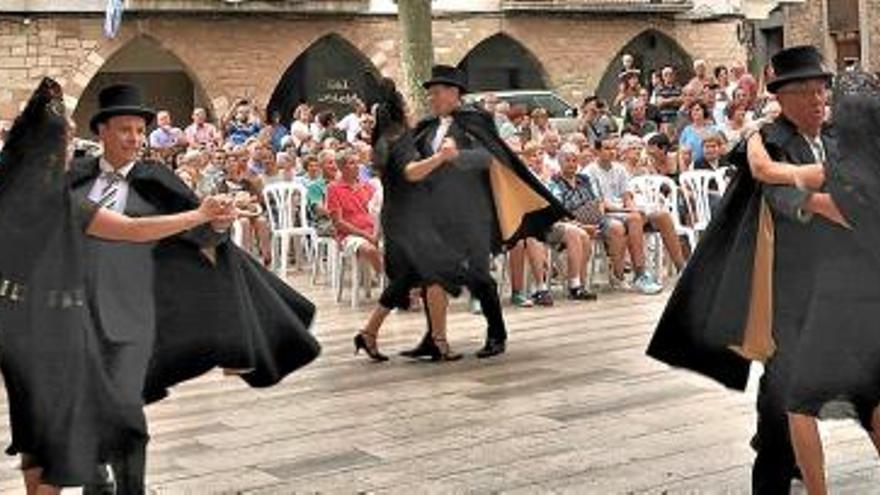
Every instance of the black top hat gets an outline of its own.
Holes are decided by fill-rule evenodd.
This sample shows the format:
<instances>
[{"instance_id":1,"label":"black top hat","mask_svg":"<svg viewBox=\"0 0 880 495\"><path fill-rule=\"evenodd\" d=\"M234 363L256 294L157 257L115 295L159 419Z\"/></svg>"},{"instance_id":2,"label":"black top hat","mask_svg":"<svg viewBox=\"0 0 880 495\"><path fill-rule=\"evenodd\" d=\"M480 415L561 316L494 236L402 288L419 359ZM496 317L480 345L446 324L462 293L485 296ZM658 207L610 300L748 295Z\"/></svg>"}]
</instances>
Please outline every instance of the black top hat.
<instances>
[{"instance_id":1,"label":"black top hat","mask_svg":"<svg viewBox=\"0 0 880 495\"><path fill-rule=\"evenodd\" d=\"M776 93L782 86L793 82L812 79L823 79L830 82L833 75L823 65L822 56L814 46L802 45L785 49L773 56L771 62L775 77L767 83L767 88L770 93Z\"/></svg>"},{"instance_id":2,"label":"black top hat","mask_svg":"<svg viewBox=\"0 0 880 495\"><path fill-rule=\"evenodd\" d=\"M444 85L458 87L462 93L467 92L467 75L461 70L455 67L446 65L437 65L432 67L432 75L430 79L422 84L423 88L427 89L431 86L436 85Z\"/></svg>"},{"instance_id":3,"label":"black top hat","mask_svg":"<svg viewBox=\"0 0 880 495\"><path fill-rule=\"evenodd\" d=\"M148 126L155 118L155 112L144 105L142 93L138 87L126 84L117 84L103 89L99 95L99 110L92 118L90 122L90 128L96 135L98 131L98 124L103 123L112 117L124 115L138 116L144 118Z\"/></svg>"}]
</instances>

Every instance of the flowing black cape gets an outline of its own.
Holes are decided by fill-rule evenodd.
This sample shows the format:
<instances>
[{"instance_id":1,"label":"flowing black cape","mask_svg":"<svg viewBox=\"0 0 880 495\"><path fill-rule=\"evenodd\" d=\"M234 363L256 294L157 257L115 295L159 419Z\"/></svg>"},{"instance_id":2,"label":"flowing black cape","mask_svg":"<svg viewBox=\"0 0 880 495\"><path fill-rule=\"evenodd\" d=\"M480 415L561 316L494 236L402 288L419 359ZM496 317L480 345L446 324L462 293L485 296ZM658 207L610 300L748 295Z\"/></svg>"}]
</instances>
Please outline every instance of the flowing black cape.
<instances>
[{"instance_id":1,"label":"flowing black cape","mask_svg":"<svg viewBox=\"0 0 880 495\"><path fill-rule=\"evenodd\" d=\"M496 214L492 216L494 220L492 231L492 251L496 253L520 240L529 237L543 239L551 226L556 222L566 218L571 218L571 215L564 207L499 136L492 116L479 108L466 104L451 114L455 123L470 138L476 141L490 153L503 167L512 172L503 179L509 183L518 182L514 187L523 189L530 195L538 198L544 204L540 207L524 210L517 205L517 199L512 197L510 201L499 201L500 195L496 195L493 199ZM497 220L501 209L513 212L510 214L518 217L517 227L511 235L503 235ZM438 123L438 117L428 117L419 122L413 132L417 139ZM458 203L467 202L467 198L454 198ZM489 184L489 188L495 188L498 184Z\"/></svg>"},{"instance_id":2,"label":"flowing black cape","mask_svg":"<svg viewBox=\"0 0 880 495\"><path fill-rule=\"evenodd\" d=\"M852 227L855 240L880 263L880 91L870 94L849 94L840 96L835 100L834 115L839 144L839 158L826 162L826 186L834 201Z\"/></svg>"},{"instance_id":3,"label":"flowing black cape","mask_svg":"<svg viewBox=\"0 0 880 495\"><path fill-rule=\"evenodd\" d=\"M64 165L67 126L60 86L45 78L15 122L0 157L0 360L9 403L12 442L7 454L26 453L43 469L42 481L59 486L78 486L94 481L96 463L111 461L147 438L143 410L124 401L105 372L94 321L85 300L85 287L82 266L82 231L95 211L73 202L65 182Z\"/></svg>"},{"instance_id":4,"label":"flowing black cape","mask_svg":"<svg viewBox=\"0 0 880 495\"><path fill-rule=\"evenodd\" d=\"M647 350L648 355L672 366L685 368L707 376L730 388L744 390L748 381L750 361L728 349L732 343L739 342L748 315L750 287L761 200L761 188L752 176L745 158L744 142L731 158L737 165L737 170L714 216L682 274L666 306Z\"/></svg>"},{"instance_id":5,"label":"flowing black cape","mask_svg":"<svg viewBox=\"0 0 880 495\"><path fill-rule=\"evenodd\" d=\"M692 370L737 390L744 390L748 380L750 361L732 351L729 346L741 342L748 313L762 187L751 175L746 156L746 143L744 139L730 155L738 170L716 214L681 277L660 320L647 350L648 355L669 365ZM880 97L873 95L840 95L835 102L833 124L824 130L837 145L826 148L826 188L852 227L856 241L880 263L880 171L877 159L880 154L880 138L877 133L880 125ZM791 130L783 126L775 126L776 132L762 135L768 145L778 145L788 139Z\"/></svg>"},{"instance_id":6,"label":"flowing black cape","mask_svg":"<svg viewBox=\"0 0 880 495\"><path fill-rule=\"evenodd\" d=\"M216 246L215 262L210 261L201 251L199 246L179 236L160 241L155 250L155 292L157 316L157 339L145 389L145 399L150 403L165 397L168 388L218 367L252 370L240 377L252 387L266 387L277 383L288 374L314 360L320 354L320 346L309 330L315 313L315 306L228 240ZM154 164L148 167L135 167L128 178L130 186L164 215L197 208L198 198L165 166ZM94 178L98 173L96 161L80 161L70 174L71 187Z\"/></svg>"}]
</instances>

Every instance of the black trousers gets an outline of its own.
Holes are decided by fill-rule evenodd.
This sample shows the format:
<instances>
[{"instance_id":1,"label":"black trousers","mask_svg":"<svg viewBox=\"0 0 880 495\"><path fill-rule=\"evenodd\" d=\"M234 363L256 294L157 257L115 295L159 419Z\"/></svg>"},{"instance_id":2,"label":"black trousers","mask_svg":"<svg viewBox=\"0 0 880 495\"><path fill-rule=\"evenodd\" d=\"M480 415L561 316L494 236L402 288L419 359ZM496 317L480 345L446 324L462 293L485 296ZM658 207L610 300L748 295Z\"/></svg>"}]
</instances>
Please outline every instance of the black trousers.
<instances>
[{"instance_id":1,"label":"black trousers","mask_svg":"<svg viewBox=\"0 0 880 495\"><path fill-rule=\"evenodd\" d=\"M752 472L752 493L757 495L789 494L796 467L796 459L790 439L786 402L786 398L790 377L790 364L786 355L776 355L768 362L760 382L757 403L758 421L754 447L757 451Z\"/></svg>"},{"instance_id":2,"label":"black trousers","mask_svg":"<svg viewBox=\"0 0 880 495\"><path fill-rule=\"evenodd\" d=\"M110 376L125 401L143 406L143 390L153 346L152 335L135 342L119 344L113 343L105 343L105 353ZM110 466L115 482L117 495L141 495L146 492L145 485L146 455L147 440L133 446L120 458L111 461ZM106 478L108 473L105 466L96 466L105 482L96 485L84 487L83 495L106 495L111 481Z\"/></svg>"},{"instance_id":3,"label":"black trousers","mask_svg":"<svg viewBox=\"0 0 880 495\"><path fill-rule=\"evenodd\" d=\"M487 269L475 271L469 274L468 280L466 285L472 296L480 302L483 314L487 324L487 339L497 341L507 341L507 336L506 325L503 318L502 308L498 294L497 284Z\"/></svg>"},{"instance_id":4,"label":"black trousers","mask_svg":"<svg viewBox=\"0 0 880 495\"><path fill-rule=\"evenodd\" d=\"M792 362L800 332L804 322L802 299L784 294L778 294L774 311L774 338L777 344L777 350L773 357L766 363L764 373L760 381L757 402L758 421L754 447L757 451L752 473L752 493L758 495L789 494L792 480L798 470L789 432L787 398L791 380Z\"/></svg>"}]
</instances>

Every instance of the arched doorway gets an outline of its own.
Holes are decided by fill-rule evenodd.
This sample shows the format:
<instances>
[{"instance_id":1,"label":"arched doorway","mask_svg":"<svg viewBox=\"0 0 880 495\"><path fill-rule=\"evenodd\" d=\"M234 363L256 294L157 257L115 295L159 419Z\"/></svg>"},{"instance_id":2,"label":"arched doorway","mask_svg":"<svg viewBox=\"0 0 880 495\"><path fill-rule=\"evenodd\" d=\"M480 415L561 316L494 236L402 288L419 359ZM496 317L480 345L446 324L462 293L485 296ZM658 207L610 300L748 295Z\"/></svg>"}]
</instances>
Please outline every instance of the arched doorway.
<instances>
[{"instance_id":1,"label":"arched doorway","mask_svg":"<svg viewBox=\"0 0 880 495\"><path fill-rule=\"evenodd\" d=\"M532 53L519 42L505 33L498 33L482 41L469 51L457 66L468 74L469 89L474 92L525 89L547 89L543 68L540 63Z\"/></svg>"},{"instance_id":2,"label":"arched doorway","mask_svg":"<svg viewBox=\"0 0 880 495\"><path fill-rule=\"evenodd\" d=\"M601 80L596 92L598 96L610 102L616 96L618 88L618 76L623 67L622 58L624 54L631 54L635 61L635 67L641 69L641 82L646 88L650 81L651 71L658 71L667 65L671 65L677 70L679 82L683 85L694 76L692 58L675 40L658 30L651 29L643 32L634 38L618 52L609 65Z\"/></svg>"},{"instance_id":3,"label":"arched doorway","mask_svg":"<svg viewBox=\"0 0 880 495\"><path fill-rule=\"evenodd\" d=\"M192 111L195 107L205 107L211 119L213 111L204 91L183 62L175 55L149 36L137 36L110 57L91 80L82 94L73 115L79 136L89 136L88 122L98 107L98 95L101 89L113 84L123 83L134 84L140 87L148 105L157 110L164 109L170 112L175 125L182 128L189 124Z\"/></svg>"},{"instance_id":4,"label":"arched doorway","mask_svg":"<svg viewBox=\"0 0 880 495\"><path fill-rule=\"evenodd\" d=\"M267 108L267 116L277 111L286 125L291 122L293 110L301 103L310 103L317 111L332 110L340 118L352 109L351 102L358 97L367 103L378 96L369 92L374 85L367 84L367 77L380 75L378 71L369 59L352 44L337 34L333 33L322 37L313 43L292 62L276 86Z\"/></svg>"}]
</instances>

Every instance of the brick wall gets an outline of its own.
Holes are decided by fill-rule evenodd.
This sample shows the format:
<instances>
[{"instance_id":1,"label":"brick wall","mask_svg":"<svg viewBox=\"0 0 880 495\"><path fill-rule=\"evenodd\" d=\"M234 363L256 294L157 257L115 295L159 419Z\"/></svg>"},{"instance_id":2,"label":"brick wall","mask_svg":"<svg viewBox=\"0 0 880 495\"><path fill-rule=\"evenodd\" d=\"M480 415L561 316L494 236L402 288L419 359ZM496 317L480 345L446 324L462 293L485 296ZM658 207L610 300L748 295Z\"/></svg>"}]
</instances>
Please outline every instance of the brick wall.
<instances>
[{"instance_id":1,"label":"brick wall","mask_svg":"<svg viewBox=\"0 0 880 495\"><path fill-rule=\"evenodd\" d=\"M395 18L382 16L347 18L302 18L278 16L127 16L117 39L106 40L101 33L102 17L90 16L31 17L27 24L22 17L0 16L0 120L13 117L42 75L54 76L64 85L71 107L108 58L136 36L146 35L179 58L213 105L214 112L223 113L234 98L245 96L267 103L284 70L314 41L334 31L352 43L384 73L394 78L399 75L399 48ZM657 29L676 39L693 58L706 58L710 64L728 63L735 57L745 59L744 49L736 41L736 21L695 22L659 17L560 17L478 15L439 17L434 26L436 62L456 64L478 43L502 30L522 43L542 64L549 85L572 100L594 91L611 60L628 41L648 28Z\"/></svg>"}]
</instances>

